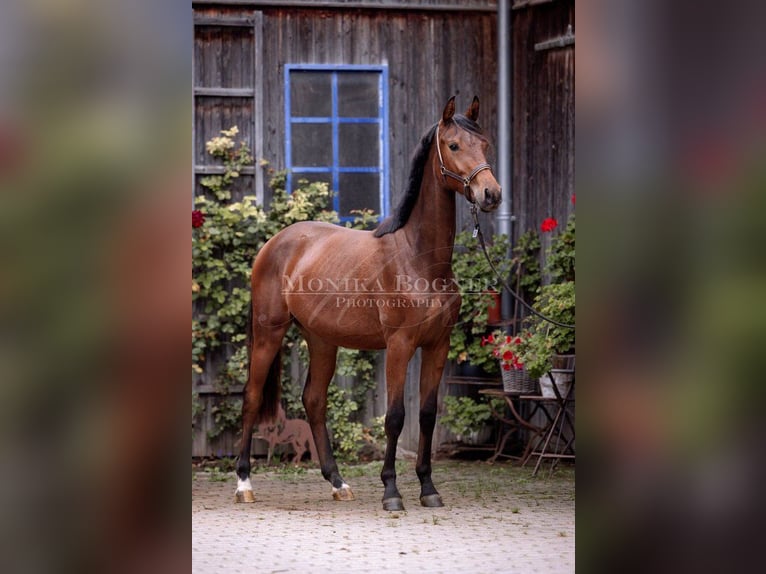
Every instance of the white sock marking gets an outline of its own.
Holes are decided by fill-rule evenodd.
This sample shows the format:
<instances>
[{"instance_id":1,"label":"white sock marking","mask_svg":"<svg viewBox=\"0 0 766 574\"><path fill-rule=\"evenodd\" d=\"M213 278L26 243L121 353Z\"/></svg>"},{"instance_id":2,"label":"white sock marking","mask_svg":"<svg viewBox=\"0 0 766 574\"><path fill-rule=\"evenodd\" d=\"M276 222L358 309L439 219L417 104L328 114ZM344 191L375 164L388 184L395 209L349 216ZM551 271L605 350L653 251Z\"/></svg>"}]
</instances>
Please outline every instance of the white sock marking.
<instances>
[{"instance_id":1,"label":"white sock marking","mask_svg":"<svg viewBox=\"0 0 766 574\"><path fill-rule=\"evenodd\" d=\"M237 485L237 492L252 491L253 489L249 477L244 480L238 478Z\"/></svg>"}]
</instances>

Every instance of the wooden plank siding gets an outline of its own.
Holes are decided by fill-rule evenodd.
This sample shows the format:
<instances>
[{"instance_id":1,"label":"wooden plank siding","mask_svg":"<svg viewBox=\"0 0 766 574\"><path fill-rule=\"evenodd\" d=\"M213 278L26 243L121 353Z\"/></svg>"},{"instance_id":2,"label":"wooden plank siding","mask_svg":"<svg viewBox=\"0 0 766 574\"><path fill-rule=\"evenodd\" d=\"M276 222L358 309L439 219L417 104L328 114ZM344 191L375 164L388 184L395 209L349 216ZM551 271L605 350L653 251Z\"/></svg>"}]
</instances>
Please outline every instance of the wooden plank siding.
<instances>
[{"instance_id":1,"label":"wooden plank siding","mask_svg":"<svg viewBox=\"0 0 766 574\"><path fill-rule=\"evenodd\" d=\"M460 109L466 108L475 93L481 100L480 123L493 141L496 133L496 19L492 2L472 2L483 10L412 10L413 6L461 5L465 3L443 2L407 2L403 10L392 10L388 2L382 9L325 9L277 6L273 3L259 3L258 10L247 4L237 7L195 3L195 20L201 23L195 35L195 86L197 90L195 120L195 163L200 166L216 164L204 155L204 142L236 122L245 141L263 143L253 149L256 160L265 159L276 170L285 168L284 107L284 64L347 64L388 66L390 203L395 206L403 192L409 172L410 156L423 133L438 119L449 96L457 95ZM417 451L419 402L418 381L420 367L419 352L409 366L405 393L406 423L400 442L403 449ZM223 436L209 444L198 430L193 455L230 454L237 437ZM379 387L368 405L367 416L379 416L385 409L384 369L381 364ZM459 202L458 225L465 229L471 226L469 210ZM218 93L219 89L251 90L259 97L254 100L248 93ZM199 382L204 387L213 382L213 369L208 369ZM240 194L253 185L253 177L242 178ZM257 192L267 205L271 196L265 186ZM260 22L260 26L238 27L228 22ZM205 402L215 401L215 395L204 394ZM492 228L491 218L484 218L487 228ZM260 47L251 57L253 42ZM259 110L252 104L260 98ZM263 62L258 68L254 57ZM261 133L254 133L258 122Z\"/></svg>"},{"instance_id":2,"label":"wooden plank siding","mask_svg":"<svg viewBox=\"0 0 766 574\"><path fill-rule=\"evenodd\" d=\"M284 66L290 64L386 65L388 69L389 157L389 194L391 206L400 199L409 171L410 156L421 135L437 120L448 97L457 94L460 110L466 107L475 93L482 100L479 121L494 144L497 132L497 1L425 0L364 0L356 2L271 2L223 0L216 2L193 2L196 25L194 74L196 95L194 122L197 178L217 167L204 152L204 143L223 129L237 123L241 136L252 146L256 161L265 159L274 170L285 168ZM511 51L512 97L512 206L514 239L552 215L563 225L574 207L569 200L574 192L574 45L535 52L535 44L562 36L570 23L574 31L574 0L522 0L513 3ZM400 442L404 449L416 451L418 438L418 391L419 353L409 366L405 391L406 423ZM266 205L271 199L259 165L240 178L236 193L255 192ZM209 444L201 437L194 441L194 455L230 453L237 437L227 436ZM383 414L385 407L384 368L381 360L378 388L367 404L368 417ZM472 227L467 207L458 200L458 229ZM205 390L213 381L215 368L208 368L199 382ZM443 384L442 394L464 394L466 388ZM494 228L491 216L482 215L485 234ZM446 437L442 429L437 427L436 445ZM205 395L205 401L215 400L215 395Z\"/></svg>"},{"instance_id":3,"label":"wooden plank siding","mask_svg":"<svg viewBox=\"0 0 766 574\"><path fill-rule=\"evenodd\" d=\"M485 95L480 120L484 126L495 126L496 64L494 58L496 38L494 18L483 14L470 14L457 17L453 14L431 14L321 11L315 10L264 10L264 61L271 63L264 70L264 110L269 110L264 117L264 157L277 169L284 168L284 115L283 68L285 63L326 64L389 65L389 95L390 189L391 203L395 205L404 189L409 170L410 155L422 135L439 116L448 98L457 93L461 105L467 105L474 94ZM417 39L419 49L412 49L413 39Z\"/></svg>"},{"instance_id":4,"label":"wooden plank siding","mask_svg":"<svg viewBox=\"0 0 766 574\"><path fill-rule=\"evenodd\" d=\"M514 237L529 229L537 228L545 217L555 217L563 227L574 207L570 201L574 187L574 46L538 51L534 49L535 44L564 35L569 24L574 31L574 0L564 0L534 5L527 8L513 11L513 53L512 72L513 94L513 197L512 212L516 217Z\"/></svg>"}]
</instances>

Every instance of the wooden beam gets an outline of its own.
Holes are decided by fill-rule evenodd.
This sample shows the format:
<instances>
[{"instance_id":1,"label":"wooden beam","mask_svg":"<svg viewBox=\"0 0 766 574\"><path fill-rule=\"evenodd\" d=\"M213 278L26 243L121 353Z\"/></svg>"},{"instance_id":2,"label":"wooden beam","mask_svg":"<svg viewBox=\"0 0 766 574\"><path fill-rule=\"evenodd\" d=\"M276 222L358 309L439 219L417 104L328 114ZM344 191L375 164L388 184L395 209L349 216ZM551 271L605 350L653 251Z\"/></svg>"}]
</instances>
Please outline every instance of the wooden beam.
<instances>
[{"instance_id":1,"label":"wooden beam","mask_svg":"<svg viewBox=\"0 0 766 574\"><path fill-rule=\"evenodd\" d=\"M534 51L541 51L565 47L575 43L575 36L572 30L572 27L570 23L564 35L545 41L534 44Z\"/></svg>"},{"instance_id":2,"label":"wooden beam","mask_svg":"<svg viewBox=\"0 0 766 574\"><path fill-rule=\"evenodd\" d=\"M194 96L208 96L231 97L248 97L250 98L254 96L254 88L230 88L208 87L194 87Z\"/></svg>"},{"instance_id":3,"label":"wooden beam","mask_svg":"<svg viewBox=\"0 0 766 574\"><path fill-rule=\"evenodd\" d=\"M208 175L223 174L225 173L225 169L223 166L207 165L194 165L194 174ZM253 166L245 166L240 169L239 173L247 175L254 175L255 171Z\"/></svg>"},{"instance_id":4,"label":"wooden beam","mask_svg":"<svg viewBox=\"0 0 766 574\"><path fill-rule=\"evenodd\" d=\"M253 119L253 134L252 151L256 164L264 158L263 117L264 113L263 106L263 64L263 13L259 10L255 15L253 29L253 60L255 68L254 72ZM257 200L260 205L265 205L264 194L265 183L264 178L264 170L260 169L255 171L254 186Z\"/></svg>"},{"instance_id":5,"label":"wooden beam","mask_svg":"<svg viewBox=\"0 0 766 574\"><path fill-rule=\"evenodd\" d=\"M493 1L477 2L477 1L454 4L420 4L416 2L354 1L295 0L270 1L266 0L192 0L192 7L217 6L243 6L257 9L268 8L294 8L317 9L337 9L356 10L360 9L381 10L415 11L466 12L496 12L497 4Z\"/></svg>"},{"instance_id":6,"label":"wooden beam","mask_svg":"<svg viewBox=\"0 0 766 574\"><path fill-rule=\"evenodd\" d=\"M221 389L215 385L211 384L200 384L192 387L199 395L212 394L223 395ZM240 384L241 385L232 385L228 390L226 394L230 396L238 397L242 392L245 386Z\"/></svg>"},{"instance_id":7,"label":"wooden beam","mask_svg":"<svg viewBox=\"0 0 766 574\"><path fill-rule=\"evenodd\" d=\"M254 23L254 18L242 18L220 17L203 16L195 14L194 21L194 26L220 26L243 27L252 27Z\"/></svg>"},{"instance_id":8,"label":"wooden beam","mask_svg":"<svg viewBox=\"0 0 766 574\"><path fill-rule=\"evenodd\" d=\"M557 0L516 0L512 6L512 10L519 10L545 4L551 3Z\"/></svg>"}]
</instances>

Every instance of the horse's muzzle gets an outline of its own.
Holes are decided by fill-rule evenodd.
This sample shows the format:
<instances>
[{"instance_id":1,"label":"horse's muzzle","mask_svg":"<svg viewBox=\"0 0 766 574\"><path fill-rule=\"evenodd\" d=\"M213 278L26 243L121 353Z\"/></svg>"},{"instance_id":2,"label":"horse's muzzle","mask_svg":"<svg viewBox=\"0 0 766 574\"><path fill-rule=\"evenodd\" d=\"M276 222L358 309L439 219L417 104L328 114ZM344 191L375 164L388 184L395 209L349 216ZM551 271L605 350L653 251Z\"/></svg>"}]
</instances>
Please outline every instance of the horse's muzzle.
<instances>
[{"instance_id":1,"label":"horse's muzzle","mask_svg":"<svg viewBox=\"0 0 766 574\"><path fill-rule=\"evenodd\" d=\"M490 212L496 209L502 203L502 196L500 188L490 188L484 187L475 197L475 199L482 211Z\"/></svg>"}]
</instances>

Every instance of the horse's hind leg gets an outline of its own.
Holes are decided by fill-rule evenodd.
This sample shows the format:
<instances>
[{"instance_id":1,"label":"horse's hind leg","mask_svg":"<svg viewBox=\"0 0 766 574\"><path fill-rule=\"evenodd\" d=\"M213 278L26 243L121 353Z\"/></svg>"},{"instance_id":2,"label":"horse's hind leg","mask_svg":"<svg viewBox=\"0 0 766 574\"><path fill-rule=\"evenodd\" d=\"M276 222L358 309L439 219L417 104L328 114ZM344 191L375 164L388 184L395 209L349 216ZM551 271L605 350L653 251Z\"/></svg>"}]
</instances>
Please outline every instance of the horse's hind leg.
<instances>
[{"instance_id":1,"label":"horse's hind leg","mask_svg":"<svg viewBox=\"0 0 766 574\"><path fill-rule=\"evenodd\" d=\"M279 384L280 360L280 352L282 339L288 327L286 323L277 327L259 327L257 336L253 340L248 381L244 390L242 414L242 428L241 447L236 469L238 480L236 495L236 502L255 502L249 475L251 470L250 459L252 433L255 425L259 421L262 407L273 410L276 405L264 405L264 392L266 385L270 386L266 393L267 397L276 397Z\"/></svg>"},{"instance_id":2,"label":"horse's hind leg","mask_svg":"<svg viewBox=\"0 0 766 574\"><path fill-rule=\"evenodd\" d=\"M323 477L331 483L334 500L353 500L354 496L349 486L341 477L332 450L326 425L327 399L328 386L335 370L337 354L337 347L325 343L318 338L306 336L310 355L309 372L303 394L303 402L314 439Z\"/></svg>"}]
</instances>

